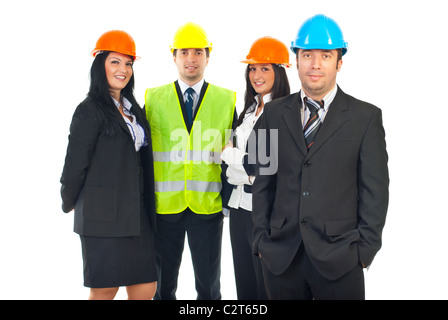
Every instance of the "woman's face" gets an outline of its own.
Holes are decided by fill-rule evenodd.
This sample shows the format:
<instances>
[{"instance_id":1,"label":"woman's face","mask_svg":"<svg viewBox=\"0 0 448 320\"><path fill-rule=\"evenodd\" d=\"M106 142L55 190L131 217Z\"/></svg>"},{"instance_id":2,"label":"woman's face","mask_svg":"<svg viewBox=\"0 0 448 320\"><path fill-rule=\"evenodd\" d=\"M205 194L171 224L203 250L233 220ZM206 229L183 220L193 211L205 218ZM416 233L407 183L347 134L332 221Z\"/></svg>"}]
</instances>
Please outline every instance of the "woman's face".
<instances>
[{"instance_id":1,"label":"woman's face","mask_svg":"<svg viewBox=\"0 0 448 320\"><path fill-rule=\"evenodd\" d=\"M127 85L133 74L133 68L132 70L133 61L128 55L120 54L122 53L111 52L106 59L105 63L105 67L106 75L109 86L111 93L120 93L123 88Z\"/></svg>"},{"instance_id":2,"label":"woman's face","mask_svg":"<svg viewBox=\"0 0 448 320\"><path fill-rule=\"evenodd\" d=\"M249 64L249 79L254 90L263 97L265 95L270 93L274 84L275 78L275 73L273 68L271 64Z\"/></svg>"}]
</instances>

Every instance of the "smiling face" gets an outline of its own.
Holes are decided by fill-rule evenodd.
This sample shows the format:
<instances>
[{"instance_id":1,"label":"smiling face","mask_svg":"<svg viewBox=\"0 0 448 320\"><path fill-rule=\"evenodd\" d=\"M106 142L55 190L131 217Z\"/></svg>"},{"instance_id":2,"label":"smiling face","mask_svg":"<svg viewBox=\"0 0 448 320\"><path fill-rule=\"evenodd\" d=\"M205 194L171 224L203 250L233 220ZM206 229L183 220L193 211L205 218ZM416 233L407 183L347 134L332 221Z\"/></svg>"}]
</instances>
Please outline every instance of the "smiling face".
<instances>
[{"instance_id":1,"label":"smiling face","mask_svg":"<svg viewBox=\"0 0 448 320\"><path fill-rule=\"evenodd\" d=\"M336 84L336 74L340 71L342 64L342 60L338 60L338 50L319 50L315 49L311 50L306 50L300 49L297 54L297 66L300 80L302 84L302 88L309 97L315 100L321 100L327 93L333 89Z\"/></svg>"},{"instance_id":2,"label":"smiling face","mask_svg":"<svg viewBox=\"0 0 448 320\"><path fill-rule=\"evenodd\" d=\"M205 68L208 64L209 57L208 59L205 49L178 49L175 54L174 61L178 69L180 79L186 83L191 86L197 83L203 78L204 74Z\"/></svg>"},{"instance_id":3,"label":"smiling face","mask_svg":"<svg viewBox=\"0 0 448 320\"><path fill-rule=\"evenodd\" d=\"M271 64L249 64L249 79L254 90L263 97L265 95L270 93L274 84L275 78L275 73Z\"/></svg>"},{"instance_id":4,"label":"smiling face","mask_svg":"<svg viewBox=\"0 0 448 320\"><path fill-rule=\"evenodd\" d=\"M119 102L120 94L121 90L127 85L131 78L133 74L133 68L132 70L133 60L129 56L119 53L111 52L106 59L105 64L106 77L108 82L111 94Z\"/></svg>"}]
</instances>

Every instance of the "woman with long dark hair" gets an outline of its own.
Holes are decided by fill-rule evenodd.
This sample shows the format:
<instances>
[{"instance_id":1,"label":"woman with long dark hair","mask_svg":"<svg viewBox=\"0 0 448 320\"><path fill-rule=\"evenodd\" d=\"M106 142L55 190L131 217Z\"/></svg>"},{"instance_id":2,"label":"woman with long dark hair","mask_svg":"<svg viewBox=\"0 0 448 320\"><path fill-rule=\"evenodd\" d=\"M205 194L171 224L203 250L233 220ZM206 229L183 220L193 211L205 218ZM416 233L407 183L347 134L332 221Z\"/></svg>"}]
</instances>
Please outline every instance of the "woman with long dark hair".
<instances>
[{"instance_id":1,"label":"woman with long dark hair","mask_svg":"<svg viewBox=\"0 0 448 320\"><path fill-rule=\"evenodd\" d=\"M77 107L72 120L66 158L61 180L62 210L67 213L74 210L74 231L80 235L84 267L84 285L90 288L90 299L113 299L121 286L126 286L128 299L152 299L155 293L157 276L156 261L153 236L155 227L154 177L150 128L146 118L133 95L134 81L133 64L136 59L135 44L131 36L124 31L114 30L104 33L98 40L93 54L95 58L91 68L91 80L90 89L86 99Z\"/></svg>"},{"instance_id":2,"label":"woman with long dark hair","mask_svg":"<svg viewBox=\"0 0 448 320\"><path fill-rule=\"evenodd\" d=\"M237 292L238 299L246 300L267 299L263 281L260 261L252 252L252 234L253 226L251 214L252 210L252 199L251 186L255 178L255 165L248 164L248 140L263 112L265 104L273 100L290 94L290 89L285 67L289 67L289 55L287 47L278 40L271 37L264 37L254 41L246 60L241 61L248 64L246 71L246 87L244 108L239 116L234 134L236 146L231 140L222 153L221 158L228 166L226 173L229 183L235 186L228 202L230 208L230 232Z\"/></svg>"}]
</instances>

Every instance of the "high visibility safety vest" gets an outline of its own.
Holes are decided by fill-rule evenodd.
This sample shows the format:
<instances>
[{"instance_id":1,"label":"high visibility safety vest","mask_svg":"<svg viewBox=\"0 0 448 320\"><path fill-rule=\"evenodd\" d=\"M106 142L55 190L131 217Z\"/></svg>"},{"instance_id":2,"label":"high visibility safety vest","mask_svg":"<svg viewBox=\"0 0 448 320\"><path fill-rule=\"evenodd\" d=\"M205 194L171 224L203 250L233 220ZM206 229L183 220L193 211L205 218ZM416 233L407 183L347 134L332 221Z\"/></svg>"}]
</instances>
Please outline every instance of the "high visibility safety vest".
<instances>
[{"instance_id":1,"label":"high visibility safety vest","mask_svg":"<svg viewBox=\"0 0 448 320\"><path fill-rule=\"evenodd\" d=\"M183 116L181 105L177 94L175 82L161 87L147 89L145 96L145 103L146 115L151 127L151 133L154 161L156 208L158 214L169 214L180 213L188 207L197 214L212 214L222 210L222 202L220 192L222 188L221 179L221 165L220 155L230 136L237 93L209 84L198 110L189 134Z\"/></svg>"}]
</instances>

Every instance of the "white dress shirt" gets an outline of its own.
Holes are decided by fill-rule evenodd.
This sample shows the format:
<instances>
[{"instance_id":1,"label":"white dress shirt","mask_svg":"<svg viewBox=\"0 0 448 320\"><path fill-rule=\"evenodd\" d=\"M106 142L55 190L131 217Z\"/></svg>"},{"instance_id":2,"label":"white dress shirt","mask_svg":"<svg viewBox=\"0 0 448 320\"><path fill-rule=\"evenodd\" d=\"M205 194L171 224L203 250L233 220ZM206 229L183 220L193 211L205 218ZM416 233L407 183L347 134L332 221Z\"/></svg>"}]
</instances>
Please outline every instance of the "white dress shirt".
<instances>
[{"instance_id":1,"label":"white dress shirt","mask_svg":"<svg viewBox=\"0 0 448 320\"><path fill-rule=\"evenodd\" d=\"M233 190L229 201L228 206L236 209L240 207L248 211L252 211L252 194L244 192L244 184L252 184L255 178L252 175L251 182L243 166L243 158L246 154L246 148L247 142L255 124L264 111L264 107L258 115L256 115L256 111L259 105L259 95L257 95L255 104L248 109L255 109L251 112L246 113L242 123L235 129L236 145L232 148L228 147L221 153L221 158L229 166L226 173L229 183L237 186ZM267 94L263 98L264 105L265 104L271 101L271 94Z\"/></svg>"},{"instance_id":2,"label":"white dress shirt","mask_svg":"<svg viewBox=\"0 0 448 320\"><path fill-rule=\"evenodd\" d=\"M123 118L127 125L132 138L134 142L135 150L139 151L142 146L146 146L148 143L144 130L141 126L137 121L135 116L130 110L132 105L126 97L122 97L123 103L123 110L124 114L132 118L134 120L130 121L127 117L123 116ZM120 108L120 103L113 98L112 98L117 108Z\"/></svg>"}]
</instances>

